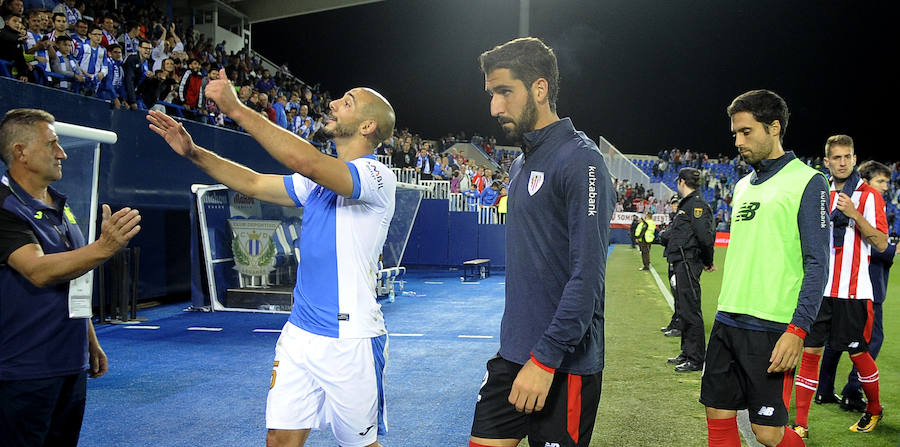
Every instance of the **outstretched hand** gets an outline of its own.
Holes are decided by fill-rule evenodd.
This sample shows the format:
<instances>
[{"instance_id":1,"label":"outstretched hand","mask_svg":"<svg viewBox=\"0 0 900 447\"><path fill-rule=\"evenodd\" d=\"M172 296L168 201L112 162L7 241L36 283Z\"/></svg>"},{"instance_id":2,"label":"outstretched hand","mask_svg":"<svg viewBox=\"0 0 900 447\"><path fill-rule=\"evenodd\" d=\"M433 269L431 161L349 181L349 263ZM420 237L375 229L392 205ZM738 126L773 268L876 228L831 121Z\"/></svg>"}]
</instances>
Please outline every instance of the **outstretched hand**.
<instances>
[{"instance_id":1,"label":"outstretched hand","mask_svg":"<svg viewBox=\"0 0 900 447\"><path fill-rule=\"evenodd\" d=\"M146 118L150 123L149 128L165 139L165 140L175 152L184 157L190 157L194 150L194 144L191 136L184 128L183 124L176 121L164 113L154 110L150 110Z\"/></svg>"},{"instance_id":2,"label":"outstretched hand","mask_svg":"<svg viewBox=\"0 0 900 447\"><path fill-rule=\"evenodd\" d=\"M219 79L210 81L205 88L205 97L213 100L218 107L220 111L233 118L234 113L240 109L241 104L234 89L233 83L227 77L226 71L223 67L219 72Z\"/></svg>"},{"instance_id":3,"label":"outstretched hand","mask_svg":"<svg viewBox=\"0 0 900 447\"><path fill-rule=\"evenodd\" d=\"M103 203L102 208L101 233L98 240L103 246L107 247L110 257L120 249L125 247L128 243L141 229L139 224L141 217L138 210L126 207L119 210L112 214L109 205Z\"/></svg>"}]
</instances>

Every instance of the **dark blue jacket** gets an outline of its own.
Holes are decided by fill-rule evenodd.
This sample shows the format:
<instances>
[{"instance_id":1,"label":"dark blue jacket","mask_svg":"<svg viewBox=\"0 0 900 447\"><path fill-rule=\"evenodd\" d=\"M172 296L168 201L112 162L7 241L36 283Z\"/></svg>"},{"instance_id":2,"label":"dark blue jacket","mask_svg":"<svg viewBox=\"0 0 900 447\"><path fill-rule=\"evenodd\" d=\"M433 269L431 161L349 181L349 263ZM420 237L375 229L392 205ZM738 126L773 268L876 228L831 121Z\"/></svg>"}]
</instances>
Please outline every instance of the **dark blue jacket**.
<instances>
[{"instance_id":1,"label":"dark blue jacket","mask_svg":"<svg viewBox=\"0 0 900 447\"><path fill-rule=\"evenodd\" d=\"M885 302L886 292L890 271L898 245L890 243L884 252L879 252L873 247L869 266L870 278L872 283L874 295L874 303L879 304Z\"/></svg>"},{"instance_id":2,"label":"dark blue jacket","mask_svg":"<svg viewBox=\"0 0 900 447\"><path fill-rule=\"evenodd\" d=\"M544 128L524 134L525 150L511 165L506 232L506 302L501 324L500 357L519 364L526 364L532 354L541 363L562 372L583 375L595 374L603 370L605 273L610 221L614 208L615 196L607 166L595 143L582 132L577 131L567 117Z\"/></svg>"},{"instance_id":3,"label":"dark blue jacket","mask_svg":"<svg viewBox=\"0 0 900 447\"><path fill-rule=\"evenodd\" d=\"M68 318L68 282L39 288L7 264L8 256L17 249L29 243L39 243L46 255L80 248L85 242L78 225L68 220L63 213L66 198L51 188L49 193L58 207L50 207L33 198L12 180L7 174L0 181L0 380L19 380L55 377L79 373L88 369L88 320Z\"/></svg>"}]
</instances>

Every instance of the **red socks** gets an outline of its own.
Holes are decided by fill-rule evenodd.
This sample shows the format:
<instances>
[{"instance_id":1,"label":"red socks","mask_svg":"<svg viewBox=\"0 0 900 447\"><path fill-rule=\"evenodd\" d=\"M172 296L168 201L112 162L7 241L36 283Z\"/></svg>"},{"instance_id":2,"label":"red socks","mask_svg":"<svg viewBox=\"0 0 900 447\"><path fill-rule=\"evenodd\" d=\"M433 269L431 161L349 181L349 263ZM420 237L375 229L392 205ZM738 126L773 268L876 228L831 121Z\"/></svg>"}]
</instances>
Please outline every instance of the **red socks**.
<instances>
[{"instance_id":1,"label":"red socks","mask_svg":"<svg viewBox=\"0 0 900 447\"><path fill-rule=\"evenodd\" d=\"M869 352L864 352L850 357L858 372L858 376L865 395L868 402L866 412L873 414L880 414L882 410L879 393L879 372L876 364Z\"/></svg>"},{"instance_id":2,"label":"red socks","mask_svg":"<svg viewBox=\"0 0 900 447\"><path fill-rule=\"evenodd\" d=\"M783 391L783 398L786 409L789 413L791 405L791 399L793 386L794 376L796 369L792 369L784 372Z\"/></svg>"},{"instance_id":3,"label":"red socks","mask_svg":"<svg viewBox=\"0 0 900 447\"><path fill-rule=\"evenodd\" d=\"M803 351L800 369L796 377L797 392L796 401L797 406L796 419L797 424L808 428L808 419L810 406L818 384L819 372L819 362L822 355L805 352Z\"/></svg>"},{"instance_id":4,"label":"red socks","mask_svg":"<svg viewBox=\"0 0 900 447\"><path fill-rule=\"evenodd\" d=\"M805 447L805 444L802 439L794 430L789 427L784 427L784 435L782 441L775 447Z\"/></svg>"},{"instance_id":5,"label":"red socks","mask_svg":"<svg viewBox=\"0 0 900 447\"><path fill-rule=\"evenodd\" d=\"M708 443L709 447L740 447L741 445L736 416L726 419L711 419L707 416L708 436Z\"/></svg>"}]
</instances>

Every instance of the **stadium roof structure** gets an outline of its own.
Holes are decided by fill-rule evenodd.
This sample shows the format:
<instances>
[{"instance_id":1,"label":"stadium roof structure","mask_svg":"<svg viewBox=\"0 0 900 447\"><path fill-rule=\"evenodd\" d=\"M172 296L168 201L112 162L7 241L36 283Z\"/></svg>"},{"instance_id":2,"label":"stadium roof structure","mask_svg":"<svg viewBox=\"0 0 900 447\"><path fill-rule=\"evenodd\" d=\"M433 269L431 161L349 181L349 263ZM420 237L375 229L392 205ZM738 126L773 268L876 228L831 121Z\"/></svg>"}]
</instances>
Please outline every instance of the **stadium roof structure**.
<instances>
[{"instance_id":1,"label":"stadium roof structure","mask_svg":"<svg viewBox=\"0 0 900 447\"><path fill-rule=\"evenodd\" d=\"M284 0L280 1L264 0L218 0L214 3L228 6L245 15L251 24L301 15L384 1L382 0Z\"/></svg>"}]
</instances>

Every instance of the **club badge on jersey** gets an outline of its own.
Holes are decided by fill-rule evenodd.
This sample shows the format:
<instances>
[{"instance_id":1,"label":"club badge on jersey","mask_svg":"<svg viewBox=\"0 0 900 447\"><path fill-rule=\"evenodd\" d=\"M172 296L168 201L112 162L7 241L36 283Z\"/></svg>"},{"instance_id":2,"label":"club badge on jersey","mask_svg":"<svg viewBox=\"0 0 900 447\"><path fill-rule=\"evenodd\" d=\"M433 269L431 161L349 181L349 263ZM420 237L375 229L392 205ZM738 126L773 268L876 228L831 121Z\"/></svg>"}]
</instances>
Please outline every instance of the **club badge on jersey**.
<instances>
[{"instance_id":1,"label":"club badge on jersey","mask_svg":"<svg viewBox=\"0 0 900 447\"><path fill-rule=\"evenodd\" d=\"M540 189L543 183L544 179L544 173L540 171L532 171L530 177L528 185L528 193L532 196Z\"/></svg>"}]
</instances>

